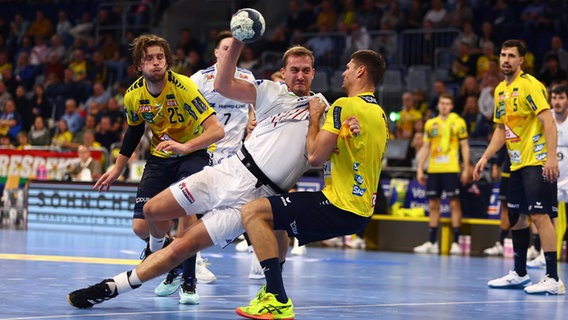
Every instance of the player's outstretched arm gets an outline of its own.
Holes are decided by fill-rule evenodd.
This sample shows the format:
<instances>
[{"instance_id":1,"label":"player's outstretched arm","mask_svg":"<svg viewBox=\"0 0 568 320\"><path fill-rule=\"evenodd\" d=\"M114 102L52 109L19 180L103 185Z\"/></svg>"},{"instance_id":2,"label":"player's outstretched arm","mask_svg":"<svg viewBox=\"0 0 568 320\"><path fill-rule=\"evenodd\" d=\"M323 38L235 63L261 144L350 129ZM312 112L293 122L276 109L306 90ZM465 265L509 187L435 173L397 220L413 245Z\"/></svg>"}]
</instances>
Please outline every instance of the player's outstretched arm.
<instances>
[{"instance_id":1,"label":"player's outstretched arm","mask_svg":"<svg viewBox=\"0 0 568 320\"><path fill-rule=\"evenodd\" d=\"M237 63L243 44L243 43L232 37L227 53L219 59L217 74L214 84L214 89L224 97L246 103L254 104L256 101L256 89L254 85L247 81L235 78L234 76Z\"/></svg>"}]
</instances>

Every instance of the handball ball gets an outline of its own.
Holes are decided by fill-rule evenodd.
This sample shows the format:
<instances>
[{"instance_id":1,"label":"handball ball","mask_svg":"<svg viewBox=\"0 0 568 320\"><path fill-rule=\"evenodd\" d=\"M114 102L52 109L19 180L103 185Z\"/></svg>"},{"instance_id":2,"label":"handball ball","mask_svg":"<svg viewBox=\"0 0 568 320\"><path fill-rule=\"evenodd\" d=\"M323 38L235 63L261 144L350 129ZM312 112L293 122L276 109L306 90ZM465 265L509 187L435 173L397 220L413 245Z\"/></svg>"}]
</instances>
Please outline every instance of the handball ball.
<instances>
[{"instance_id":1,"label":"handball ball","mask_svg":"<svg viewBox=\"0 0 568 320\"><path fill-rule=\"evenodd\" d=\"M233 35L236 39L242 42L246 43L250 43L255 41L260 38L263 34L265 30L265 21L261 13L256 10L249 8L241 9L234 14L230 22L230 28Z\"/></svg>"}]
</instances>

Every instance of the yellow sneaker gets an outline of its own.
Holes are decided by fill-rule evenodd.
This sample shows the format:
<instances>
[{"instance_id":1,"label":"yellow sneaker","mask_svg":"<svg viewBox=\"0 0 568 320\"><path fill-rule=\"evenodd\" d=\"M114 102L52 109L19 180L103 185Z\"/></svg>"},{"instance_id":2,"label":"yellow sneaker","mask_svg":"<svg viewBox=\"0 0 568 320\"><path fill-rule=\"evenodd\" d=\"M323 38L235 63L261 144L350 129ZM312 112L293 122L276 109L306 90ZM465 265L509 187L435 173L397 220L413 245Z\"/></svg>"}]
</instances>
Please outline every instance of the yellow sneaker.
<instances>
[{"instance_id":1,"label":"yellow sneaker","mask_svg":"<svg viewBox=\"0 0 568 320\"><path fill-rule=\"evenodd\" d=\"M286 303L280 303L272 293L266 293L264 285L263 287L255 299L252 300L249 306L240 307L235 310L237 314L243 317L251 319L278 319L289 320L294 319L294 307L290 298Z\"/></svg>"}]
</instances>

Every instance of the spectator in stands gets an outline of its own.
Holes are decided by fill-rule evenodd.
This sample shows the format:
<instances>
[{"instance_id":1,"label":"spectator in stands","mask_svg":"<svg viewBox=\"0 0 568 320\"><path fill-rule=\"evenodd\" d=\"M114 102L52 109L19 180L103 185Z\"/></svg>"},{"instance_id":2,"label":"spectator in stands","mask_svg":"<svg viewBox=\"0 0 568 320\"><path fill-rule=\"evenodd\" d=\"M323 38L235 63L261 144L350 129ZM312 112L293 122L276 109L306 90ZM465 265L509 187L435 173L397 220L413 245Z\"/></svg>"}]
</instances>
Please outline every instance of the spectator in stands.
<instances>
[{"instance_id":1,"label":"spectator in stands","mask_svg":"<svg viewBox=\"0 0 568 320\"><path fill-rule=\"evenodd\" d=\"M415 89L413 93L414 109L420 112L423 118L426 113L428 109L428 103L426 99L425 93L423 89Z\"/></svg>"},{"instance_id":2,"label":"spectator in stands","mask_svg":"<svg viewBox=\"0 0 568 320\"><path fill-rule=\"evenodd\" d=\"M485 44L489 42L491 42L494 46L497 40L493 31L493 25L492 23L488 21L484 21L481 26L481 32L479 36L479 41L477 45L478 48L481 48L482 51L485 46Z\"/></svg>"},{"instance_id":3,"label":"spectator in stands","mask_svg":"<svg viewBox=\"0 0 568 320\"><path fill-rule=\"evenodd\" d=\"M100 51L96 51L93 55L91 63L89 70L89 74L88 78L90 82L95 83L101 83L106 88L109 84L109 80L110 76L109 72L109 68L103 60L103 55Z\"/></svg>"},{"instance_id":4,"label":"spectator in stands","mask_svg":"<svg viewBox=\"0 0 568 320\"><path fill-rule=\"evenodd\" d=\"M397 129L396 138L399 139L411 139L414 133L414 128L415 122L422 120L422 114L418 110L414 109L414 95L410 92L404 92L402 95L402 107L400 112L398 121L396 123L396 131Z\"/></svg>"},{"instance_id":5,"label":"spectator in stands","mask_svg":"<svg viewBox=\"0 0 568 320\"><path fill-rule=\"evenodd\" d=\"M69 30L69 32L74 39L81 41L85 41L89 38L93 36L94 27L95 25L93 21L89 12L85 10L82 14L81 19L76 25Z\"/></svg>"},{"instance_id":6,"label":"spectator in stands","mask_svg":"<svg viewBox=\"0 0 568 320\"><path fill-rule=\"evenodd\" d=\"M52 109L48 102L44 87L40 84L36 84L33 90L34 94L30 100L30 102L34 116L41 116L45 119L52 118Z\"/></svg>"},{"instance_id":7,"label":"spectator in stands","mask_svg":"<svg viewBox=\"0 0 568 320\"><path fill-rule=\"evenodd\" d=\"M554 85L561 84L568 85L568 77L567 72L560 68L558 56L554 54L549 54L545 60L545 64L544 71L539 74L538 79L550 90Z\"/></svg>"},{"instance_id":8,"label":"spectator in stands","mask_svg":"<svg viewBox=\"0 0 568 320\"><path fill-rule=\"evenodd\" d=\"M15 141L18 133L22 130L22 121L21 116L16 110L16 106L14 101L11 97L5 103L3 111L0 116L0 134L9 136L12 141Z\"/></svg>"},{"instance_id":9,"label":"spectator in stands","mask_svg":"<svg viewBox=\"0 0 568 320\"><path fill-rule=\"evenodd\" d=\"M353 53L357 51L371 48L371 38L366 28L359 25L359 24L355 22L351 24L351 29L346 31L345 46L343 54L343 60L346 60ZM375 51L382 53L385 57L384 50L379 50L382 49L387 49L383 47ZM388 37L384 38L380 36L376 38L387 42ZM383 43L372 43L378 47ZM342 27L340 26L340 32Z\"/></svg>"},{"instance_id":10,"label":"spectator in stands","mask_svg":"<svg viewBox=\"0 0 568 320\"><path fill-rule=\"evenodd\" d=\"M389 26L394 30L398 32L402 30L405 25L405 15L401 10L398 1L392 0L389 1L388 10L385 12L383 14L380 21L382 27L385 23Z\"/></svg>"},{"instance_id":11,"label":"spectator in stands","mask_svg":"<svg viewBox=\"0 0 568 320\"><path fill-rule=\"evenodd\" d=\"M560 70L561 69L565 71L568 72L568 51L563 48L563 39L558 35L556 35L551 38L551 49L545 53L545 58L551 54L555 54L558 58ZM546 67L546 61L543 61L542 67L540 72L543 72Z\"/></svg>"},{"instance_id":12,"label":"spectator in stands","mask_svg":"<svg viewBox=\"0 0 568 320\"><path fill-rule=\"evenodd\" d=\"M97 126L95 115L87 114L85 118L85 123L83 127L74 135L72 141L62 143L62 147L75 150L82 144L86 145L89 147L95 147L92 142L88 143L86 138L85 138L88 133L91 133L93 137L92 140L95 141L94 135L96 131L96 124ZM99 144L96 146L100 147L100 143L96 142Z\"/></svg>"},{"instance_id":13,"label":"spectator in stands","mask_svg":"<svg viewBox=\"0 0 568 320\"><path fill-rule=\"evenodd\" d=\"M22 150L26 147L28 147L32 144L29 143L29 137L27 131L23 131L23 130L18 133L16 138L17 144L17 148L18 150Z\"/></svg>"},{"instance_id":14,"label":"spectator in stands","mask_svg":"<svg viewBox=\"0 0 568 320\"><path fill-rule=\"evenodd\" d=\"M359 7L359 8L356 12L356 19L357 23L363 27L365 27L368 31L372 31L379 30L382 13L380 9L375 6L374 0L363 0L363 3ZM422 19L422 17L419 18Z\"/></svg>"},{"instance_id":15,"label":"spectator in stands","mask_svg":"<svg viewBox=\"0 0 568 320\"><path fill-rule=\"evenodd\" d=\"M22 37L23 37L28 29L29 21L25 20L21 13L16 13L10 25L10 31L9 40L10 44L15 45L19 45L21 42Z\"/></svg>"},{"instance_id":16,"label":"spectator in stands","mask_svg":"<svg viewBox=\"0 0 568 320\"><path fill-rule=\"evenodd\" d=\"M495 52L495 45L491 42L484 42L481 55L477 57L476 64L476 80L481 81L486 73L490 70L491 66L491 61L494 61L497 66L498 58ZM496 71L499 73L499 70Z\"/></svg>"},{"instance_id":17,"label":"spectator in stands","mask_svg":"<svg viewBox=\"0 0 568 320\"><path fill-rule=\"evenodd\" d=\"M423 23L424 11L420 0L412 0L407 10L406 15L406 28L411 29L416 29L421 28ZM367 2L372 2L371 0Z\"/></svg>"},{"instance_id":18,"label":"spectator in stands","mask_svg":"<svg viewBox=\"0 0 568 320\"><path fill-rule=\"evenodd\" d=\"M345 0L341 11L338 15L337 21L338 29L340 25L347 29L351 29L351 25L356 21L356 7L355 0Z\"/></svg>"},{"instance_id":19,"label":"spectator in stands","mask_svg":"<svg viewBox=\"0 0 568 320\"><path fill-rule=\"evenodd\" d=\"M34 146L46 146L50 145L51 141L51 134L49 128L46 126L44 118L40 116L35 116L34 122L29 131L28 135L30 144Z\"/></svg>"},{"instance_id":20,"label":"spectator in stands","mask_svg":"<svg viewBox=\"0 0 568 320\"><path fill-rule=\"evenodd\" d=\"M479 85L475 77L470 75L465 78L460 87L460 91L458 96L455 102L454 110L453 111L460 115L464 109L465 104L467 97L472 95L478 97L480 93Z\"/></svg>"},{"instance_id":21,"label":"spectator in stands","mask_svg":"<svg viewBox=\"0 0 568 320\"><path fill-rule=\"evenodd\" d=\"M45 39L41 36L35 36L35 44L32 48L29 59L30 63L34 68L36 74L42 74L44 70L43 71L43 66L47 60L48 48L47 44L45 43Z\"/></svg>"},{"instance_id":22,"label":"spectator in stands","mask_svg":"<svg viewBox=\"0 0 568 320\"><path fill-rule=\"evenodd\" d=\"M113 143L119 142L119 137L112 129L112 124L111 120L109 116L102 116L99 125L97 126L98 130L95 134L95 140L99 142L103 147L105 147L108 152L110 152Z\"/></svg>"},{"instance_id":23,"label":"spectator in stands","mask_svg":"<svg viewBox=\"0 0 568 320\"><path fill-rule=\"evenodd\" d=\"M83 82L87 80L87 76L89 72L89 65L88 61L84 58L84 51L81 49L75 49L72 60L68 63L68 69L72 71L72 81L79 83Z\"/></svg>"},{"instance_id":24,"label":"spectator in stands","mask_svg":"<svg viewBox=\"0 0 568 320\"><path fill-rule=\"evenodd\" d=\"M459 45L462 43L467 43L470 49L470 53L473 55L477 54L479 50L477 46L478 42L478 37L475 33L473 29L473 25L469 22L464 22L460 26L461 32L454 40L452 44L451 51L453 54L457 54L459 49Z\"/></svg>"},{"instance_id":25,"label":"spectator in stands","mask_svg":"<svg viewBox=\"0 0 568 320\"><path fill-rule=\"evenodd\" d=\"M29 61L29 57L28 53L24 51L19 54L18 57L16 66L14 70L14 73L16 77L16 80L20 82L27 90L31 90L33 86L35 81L35 77L34 68L30 65Z\"/></svg>"},{"instance_id":26,"label":"spectator in stands","mask_svg":"<svg viewBox=\"0 0 568 320\"><path fill-rule=\"evenodd\" d=\"M471 75L475 75L476 69L476 61L475 57L471 55L470 51L470 47L467 42L463 42L459 44L457 53L454 57L452 62L451 67L450 73L454 82L459 85L461 85L463 81L467 76Z\"/></svg>"},{"instance_id":27,"label":"spectator in stands","mask_svg":"<svg viewBox=\"0 0 568 320\"><path fill-rule=\"evenodd\" d=\"M73 135L71 131L69 131L67 123L64 119L60 119L57 123L57 127L54 135L51 141L51 145L57 147L63 147L64 144L72 141L73 137Z\"/></svg>"},{"instance_id":28,"label":"spectator in stands","mask_svg":"<svg viewBox=\"0 0 568 320\"><path fill-rule=\"evenodd\" d=\"M424 253L437 254L439 250L437 239L440 214L440 202L441 195L444 191L449 199L452 219L453 239L449 254L456 255L463 253L457 241L460 234L462 213L459 195L460 182L466 184L470 168L470 164L468 136L464 120L458 115L452 112L453 106L453 98L447 94L440 95L438 106L439 114L436 118L428 120L425 125L424 143L422 147L424 151L419 159L418 168L423 168L427 158L429 158L428 177L425 178L423 170L417 169L417 180L422 184L426 184L426 193L429 199L429 240L413 249L415 253ZM460 149L463 162L463 170L460 166ZM462 171L460 178L457 174Z\"/></svg>"},{"instance_id":29,"label":"spectator in stands","mask_svg":"<svg viewBox=\"0 0 568 320\"><path fill-rule=\"evenodd\" d=\"M19 86L21 86L20 82L15 79L12 69L12 67L11 67L4 69L0 74L0 78L4 83L8 92L14 96L17 88Z\"/></svg>"},{"instance_id":30,"label":"spectator in stands","mask_svg":"<svg viewBox=\"0 0 568 320\"><path fill-rule=\"evenodd\" d=\"M65 101L65 112L62 116L61 119L65 120L68 126L69 131L74 135L81 130L84 125L84 121L83 117L79 114L76 99L70 98Z\"/></svg>"},{"instance_id":31,"label":"spectator in stands","mask_svg":"<svg viewBox=\"0 0 568 320\"><path fill-rule=\"evenodd\" d=\"M507 0L497 0L495 4L492 8L492 21L494 28L495 34L498 38L496 43L500 43L506 39L513 37L520 26L517 18L517 14L515 11L515 9L508 4Z\"/></svg>"},{"instance_id":32,"label":"spectator in stands","mask_svg":"<svg viewBox=\"0 0 568 320\"><path fill-rule=\"evenodd\" d=\"M1 50L0 53L0 72L1 72L5 69L13 69L13 66L9 58L8 54L8 50L7 49L5 50Z\"/></svg>"},{"instance_id":33,"label":"spectator in stands","mask_svg":"<svg viewBox=\"0 0 568 320\"><path fill-rule=\"evenodd\" d=\"M83 143L81 143L91 149L96 148L102 148L102 146L99 142L95 140L95 132L91 130L88 130L87 132L86 130L83 136Z\"/></svg>"},{"instance_id":34,"label":"spectator in stands","mask_svg":"<svg viewBox=\"0 0 568 320\"><path fill-rule=\"evenodd\" d=\"M89 148L83 145L80 145L77 150L78 156L78 160L68 171L73 181L92 181L97 179L101 176L103 171L101 162L92 158Z\"/></svg>"},{"instance_id":35,"label":"spectator in stands","mask_svg":"<svg viewBox=\"0 0 568 320\"><path fill-rule=\"evenodd\" d=\"M97 82L93 84L92 89L93 94L86 100L85 104L87 113L90 113L89 109L92 102L96 102L99 107L99 111L106 110L108 102L111 97L110 92L104 89L103 83Z\"/></svg>"},{"instance_id":36,"label":"spectator in stands","mask_svg":"<svg viewBox=\"0 0 568 320\"><path fill-rule=\"evenodd\" d=\"M289 11L286 20L285 30L288 32L287 37L289 40L293 34L307 32L311 25L315 24L315 16L313 10L305 10L300 8L300 3L296 0L291 0L289 4ZM212 38L215 39L215 37Z\"/></svg>"},{"instance_id":37,"label":"spectator in stands","mask_svg":"<svg viewBox=\"0 0 568 320\"><path fill-rule=\"evenodd\" d=\"M34 120L34 116L32 106L29 100L26 96L26 92L22 85L17 87L14 97L14 102L16 106L16 111L21 115L22 119L22 130L28 131L30 128Z\"/></svg>"},{"instance_id":38,"label":"spectator in stands","mask_svg":"<svg viewBox=\"0 0 568 320\"><path fill-rule=\"evenodd\" d=\"M423 19L431 22L434 28L443 28L447 26L447 12L443 5L442 0L432 0L430 9L426 11L425 15L424 15Z\"/></svg>"},{"instance_id":39,"label":"spectator in stands","mask_svg":"<svg viewBox=\"0 0 568 320\"><path fill-rule=\"evenodd\" d=\"M50 38L54 33L54 29L52 21L46 17L44 12L41 8L35 11L35 19L29 26L25 34L33 37L38 36L46 38Z\"/></svg>"},{"instance_id":40,"label":"spectator in stands","mask_svg":"<svg viewBox=\"0 0 568 320\"><path fill-rule=\"evenodd\" d=\"M45 65L44 68L45 72L44 73L46 80L49 75L50 74L54 74L60 82L64 77L65 67L66 69L64 62L63 64L62 59L59 58L57 53L53 52L51 52L48 56L48 60Z\"/></svg>"},{"instance_id":41,"label":"spectator in stands","mask_svg":"<svg viewBox=\"0 0 568 320\"><path fill-rule=\"evenodd\" d=\"M108 102L106 110L102 111L102 116L108 116L110 120L111 124L110 131L114 132L119 137L122 130L123 125L126 120L124 111L121 108L118 103L115 99L111 97Z\"/></svg>"},{"instance_id":42,"label":"spectator in stands","mask_svg":"<svg viewBox=\"0 0 568 320\"><path fill-rule=\"evenodd\" d=\"M330 0L323 0L320 4L320 10L316 17L316 24L318 32L327 32L334 31L336 27L337 23L337 13L333 5ZM317 62L317 56L316 59Z\"/></svg>"},{"instance_id":43,"label":"spectator in stands","mask_svg":"<svg viewBox=\"0 0 568 320\"><path fill-rule=\"evenodd\" d=\"M286 33L286 29L282 27L278 27L273 33L271 37L263 44L263 51L270 51L285 52L288 48L290 44L290 41Z\"/></svg>"},{"instance_id":44,"label":"spectator in stands","mask_svg":"<svg viewBox=\"0 0 568 320\"><path fill-rule=\"evenodd\" d=\"M464 120L466 124L467 131L470 138L475 138L471 135L476 129L477 120L480 115L477 96L475 95L468 95L464 101L463 111L461 112L461 116Z\"/></svg>"},{"instance_id":45,"label":"spectator in stands","mask_svg":"<svg viewBox=\"0 0 568 320\"><path fill-rule=\"evenodd\" d=\"M492 123L494 110L494 92L495 88L501 80L501 79L491 75L486 74L485 80L481 88L480 95L478 101L479 108L480 112L484 117L487 122Z\"/></svg>"},{"instance_id":46,"label":"spectator in stands","mask_svg":"<svg viewBox=\"0 0 568 320\"><path fill-rule=\"evenodd\" d=\"M51 37L51 42L48 48L48 50L46 54L47 57L54 54L60 62L65 58L66 52L66 48L64 44L62 36L58 34L56 34Z\"/></svg>"},{"instance_id":47,"label":"spectator in stands","mask_svg":"<svg viewBox=\"0 0 568 320\"><path fill-rule=\"evenodd\" d=\"M473 11L469 5L467 4L465 0L456 0L454 4L454 9L448 12L447 17L449 27L461 28L466 22L470 24L473 23ZM475 43L474 46L478 46Z\"/></svg>"},{"instance_id":48,"label":"spectator in stands","mask_svg":"<svg viewBox=\"0 0 568 320\"><path fill-rule=\"evenodd\" d=\"M207 65L212 65L215 61L214 51L215 49L215 40L219 32L219 29L215 27L211 27L213 28L210 28L208 33L208 37L205 42L204 48L203 59Z\"/></svg>"},{"instance_id":49,"label":"spectator in stands","mask_svg":"<svg viewBox=\"0 0 568 320\"><path fill-rule=\"evenodd\" d=\"M392 31L392 27L388 24L389 23L385 21L381 23L381 29L382 33L377 36L372 40L371 49L372 49L380 53L386 58L387 64L391 64L395 61L398 47L398 40L397 33L393 32L388 34L388 31Z\"/></svg>"},{"instance_id":50,"label":"spectator in stands","mask_svg":"<svg viewBox=\"0 0 568 320\"><path fill-rule=\"evenodd\" d=\"M3 112L4 110L5 105L7 101L13 98L11 93L9 92L8 91L5 84L3 80L0 80L0 112Z\"/></svg>"},{"instance_id":51,"label":"spectator in stands","mask_svg":"<svg viewBox=\"0 0 568 320\"><path fill-rule=\"evenodd\" d=\"M14 147L14 146L9 136L5 135L0 135L0 149L13 149Z\"/></svg>"},{"instance_id":52,"label":"spectator in stands","mask_svg":"<svg viewBox=\"0 0 568 320\"><path fill-rule=\"evenodd\" d=\"M67 13L65 10L60 10L58 13L58 21L55 27L55 31L57 35L61 38L64 43L69 44L72 42L71 30L73 26L71 22L69 21Z\"/></svg>"},{"instance_id":53,"label":"spectator in stands","mask_svg":"<svg viewBox=\"0 0 568 320\"><path fill-rule=\"evenodd\" d=\"M523 25L523 39L527 42L529 47L533 47L536 43L537 31L542 30L550 30L551 25L551 21L545 16L544 8L544 4L542 0L532 0L532 2L525 6L520 15L520 19Z\"/></svg>"}]
</instances>

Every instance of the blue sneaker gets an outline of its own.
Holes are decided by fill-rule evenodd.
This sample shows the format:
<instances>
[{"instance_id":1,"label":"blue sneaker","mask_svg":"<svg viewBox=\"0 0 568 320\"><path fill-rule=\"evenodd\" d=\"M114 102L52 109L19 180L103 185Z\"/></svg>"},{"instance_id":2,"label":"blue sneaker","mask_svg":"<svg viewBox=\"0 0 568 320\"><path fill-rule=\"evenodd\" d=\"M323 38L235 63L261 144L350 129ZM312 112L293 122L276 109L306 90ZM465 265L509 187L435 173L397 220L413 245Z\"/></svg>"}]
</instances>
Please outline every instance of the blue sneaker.
<instances>
[{"instance_id":1,"label":"blue sneaker","mask_svg":"<svg viewBox=\"0 0 568 320\"><path fill-rule=\"evenodd\" d=\"M183 270L179 268L175 268L169 272L164 280L156 287L154 291L157 296L162 297L168 296L172 294L177 291L180 286L181 282L181 275Z\"/></svg>"}]
</instances>

